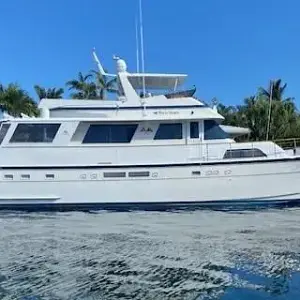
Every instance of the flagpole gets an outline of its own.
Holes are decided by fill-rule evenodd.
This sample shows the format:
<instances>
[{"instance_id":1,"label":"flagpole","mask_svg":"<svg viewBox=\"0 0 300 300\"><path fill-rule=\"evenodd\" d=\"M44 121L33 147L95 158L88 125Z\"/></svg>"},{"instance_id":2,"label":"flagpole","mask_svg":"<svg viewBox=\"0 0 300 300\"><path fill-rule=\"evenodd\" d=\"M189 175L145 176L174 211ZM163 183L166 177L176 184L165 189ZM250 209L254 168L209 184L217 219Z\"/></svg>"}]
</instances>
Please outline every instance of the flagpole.
<instances>
[{"instance_id":1,"label":"flagpole","mask_svg":"<svg viewBox=\"0 0 300 300\"><path fill-rule=\"evenodd\" d=\"M142 6L142 0L139 0L139 9L140 27L140 34L141 52L141 70L144 76L145 71L144 56L144 48L143 31L143 23ZM143 75L143 90L144 98L146 93L145 86L145 78Z\"/></svg>"},{"instance_id":2,"label":"flagpole","mask_svg":"<svg viewBox=\"0 0 300 300\"><path fill-rule=\"evenodd\" d=\"M269 106L268 119L267 128L266 137L266 141L268 141L269 135L270 126L271 116L272 99L273 95L273 81L270 82L270 87L269 102Z\"/></svg>"}]
</instances>

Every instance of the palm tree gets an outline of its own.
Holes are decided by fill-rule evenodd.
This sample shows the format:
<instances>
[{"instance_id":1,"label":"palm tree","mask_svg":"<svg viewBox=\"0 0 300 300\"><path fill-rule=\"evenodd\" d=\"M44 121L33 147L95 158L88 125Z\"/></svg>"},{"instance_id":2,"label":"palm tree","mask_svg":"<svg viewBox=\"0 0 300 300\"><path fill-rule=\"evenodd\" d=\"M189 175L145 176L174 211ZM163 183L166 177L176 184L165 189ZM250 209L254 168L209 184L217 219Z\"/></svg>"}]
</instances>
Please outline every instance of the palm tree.
<instances>
[{"instance_id":1,"label":"palm tree","mask_svg":"<svg viewBox=\"0 0 300 300\"><path fill-rule=\"evenodd\" d=\"M267 102L268 112L271 108L270 129L270 137L274 139L292 137L292 134L296 132L295 127L299 128L298 127L296 120L297 111L294 102L294 98L289 97L285 98L284 95L287 85L287 84L282 85L282 79L276 80L271 80L268 89L259 88L259 95L264 98Z\"/></svg>"},{"instance_id":2,"label":"palm tree","mask_svg":"<svg viewBox=\"0 0 300 300\"><path fill-rule=\"evenodd\" d=\"M89 80L92 78L92 74L83 75L80 71L78 74L78 79L71 80L66 83L66 84L69 88L69 90L74 90L77 92L70 95L74 99L96 99L97 97L97 88L95 83Z\"/></svg>"},{"instance_id":3,"label":"palm tree","mask_svg":"<svg viewBox=\"0 0 300 300\"><path fill-rule=\"evenodd\" d=\"M39 98L39 100L46 98L49 99L60 99L63 97L64 89L60 88L47 88L47 89L42 87L38 85L35 85L34 88Z\"/></svg>"},{"instance_id":4,"label":"palm tree","mask_svg":"<svg viewBox=\"0 0 300 300\"><path fill-rule=\"evenodd\" d=\"M260 88L259 91L259 95L264 96L269 100L272 95L272 100L281 101L289 101L294 99L292 98L284 98L284 93L286 89L287 85L286 82L283 86L281 85L282 81L283 80L279 79L277 80L271 80L268 89Z\"/></svg>"},{"instance_id":5,"label":"palm tree","mask_svg":"<svg viewBox=\"0 0 300 300\"><path fill-rule=\"evenodd\" d=\"M239 113L238 107L234 106L226 106L220 103L217 106L218 113L219 113L225 118L223 122L224 125L239 126L243 125L241 124L242 120L240 119L241 115Z\"/></svg>"},{"instance_id":6,"label":"palm tree","mask_svg":"<svg viewBox=\"0 0 300 300\"><path fill-rule=\"evenodd\" d=\"M97 71L93 70L91 70L91 74L94 75L95 79L95 83L97 87L98 92L98 96L101 100L105 99L105 93L108 92L114 93L117 92L117 88L116 87L117 83L117 79L115 78L111 80L108 80L107 76L104 75Z\"/></svg>"},{"instance_id":7,"label":"palm tree","mask_svg":"<svg viewBox=\"0 0 300 300\"><path fill-rule=\"evenodd\" d=\"M1 85L0 92L0 108L2 112L4 111L11 115L15 117L20 117L22 112L23 113L29 116L39 116L39 111L36 102L30 97L26 91L22 89L16 84L9 84L6 88Z\"/></svg>"},{"instance_id":8,"label":"palm tree","mask_svg":"<svg viewBox=\"0 0 300 300\"><path fill-rule=\"evenodd\" d=\"M248 127L251 131L250 135L250 139L256 141L265 139L266 135L267 122L268 102L263 97L259 96L252 96L244 99L244 104L240 108L239 113L243 115L243 119L246 127Z\"/></svg>"},{"instance_id":9,"label":"palm tree","mask_svg":"<svg viewBox=\"0 0 300 300\"><path fill-rule=\"evenodd\" d=\"M218 105L218 110L225 118L225 124L236 126L248 127L251 131L250 140L266 140L267 130L269 130L268 135L270 139L294 138L295 137L300 136L300 118L292 97L285 98L284 93L287 85L281 85L281 80L271 81L269 89L260 88L255 96L248 97L244 100L244 104L239 106L225 106L221 104ZM271 108L270 122L268 123L270 104ZM270 102L270 93L274 101Z\"/></svg>"}]
</instances>

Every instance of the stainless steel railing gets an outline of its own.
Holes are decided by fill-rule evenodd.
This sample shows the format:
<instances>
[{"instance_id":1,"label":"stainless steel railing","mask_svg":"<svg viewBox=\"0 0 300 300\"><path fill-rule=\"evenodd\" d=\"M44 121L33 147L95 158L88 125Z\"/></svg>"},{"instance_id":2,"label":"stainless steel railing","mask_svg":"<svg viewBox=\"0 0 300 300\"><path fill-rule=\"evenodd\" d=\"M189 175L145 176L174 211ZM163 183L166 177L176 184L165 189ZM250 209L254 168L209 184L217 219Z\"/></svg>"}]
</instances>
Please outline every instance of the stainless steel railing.
<instances>
[{"instance_id":1,"label":"stainless steel railing","mask_svg":"<svg viewBox=\"0 0 300 300\"><path fill-rule=\"evenodd\" d=\"M223 142L203 143L200 147L200 157L204 160L210 161L213 160L217 160L227 158L227 159L232 158L232 159L239 158L248 158L250 159L255 157L260 159L271 157L282 157L287 155L300 155L300 138L292 138L288 139L283 139L271 141L244 142L231 142L233 143ZM230 153L234 153L233 149L241 153L241 157L236 157L240 154L230 156ZM229 154L225 158L224 156L227 150L229 150ZM260 156L260 151L262 152Z\"/></svg>"}]
</instances>

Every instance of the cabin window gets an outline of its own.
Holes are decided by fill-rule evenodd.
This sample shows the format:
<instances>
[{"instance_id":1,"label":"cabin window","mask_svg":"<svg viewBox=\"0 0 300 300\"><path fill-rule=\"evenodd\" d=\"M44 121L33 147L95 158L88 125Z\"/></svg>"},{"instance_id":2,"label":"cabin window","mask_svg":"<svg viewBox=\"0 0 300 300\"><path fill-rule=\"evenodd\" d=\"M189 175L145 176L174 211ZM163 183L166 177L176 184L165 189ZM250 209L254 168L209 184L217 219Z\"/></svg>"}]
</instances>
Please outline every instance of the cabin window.
<instances>
[{"instance_id":1,"label":"cabin window","mask_svg":"<svg viewBox=\"0 0 300 300\"><path fill-rule=\"evenodd\" d=\"M182 124L180 123L170 123L166 124L160 124L158 129L155 135L154 140L167 140L178 139L182 139Z\"/></svg>"},{"instance_id":2,"label":"cabin window","mask_svg":"<svg viewBox=\"0 0 300 300\"><path fill-rule=\"evenodd\" d=\"M137 128L138 124L113 124L109 125L99 124L91 124L83 140L83 143L130 143Z\"/></svg>"},{"instance_id":3,"label":"cabin window","mask_svg":"<svg viewBox=\"0 0 300 300\"><path fill-rule=\"evenodd\" d=\"M259 149L255 148L250 148L252 149L235 149L227 150L224 155L223 159L232 159L243 158L262 157L266 157L266 154Z\"/></svg>"},{"instance_id":4,"label":"cabin window","mask_svg":"<svg viewBox=\"0 0 300 300\"><path fill-rule=\"evenodd\" d=\"M18 125L11 139L10 138L10 143L51 143L55 137L59 129L60 125L60 124L53 123L49 124L31 124L28 123L24 124L18 124Z\"/></svg>"},{"instance_id":5,"label":"cabin window","mask_svg":"<svg viewBox=\"0 0 300 300\"><path fill-rule=\"evenodd\" d=\"M199 123L197 122L191 122L190 125L190 138L193 139L198 139L199 137Z\"/></svg>"},{"instance_id":6,"label":"cabin window","mask_svg":"<svg viewBox=\"0 0 300 300\"><path fill-rule=\"evenodd\" d=\"M2 143L10 127L10 124L9 123L5 123L4 125L3 123L0 129L0 144Z\"/></svg>"},{"instance_id":7,"label":"cabin window","mask_svg":"<svg viewBox=\"0 0 300 300\"><path fill-rule=\"evenodd\" d=\"M22 180L30 180L30 175L28 174L22 174L21 177Z\"/></svg>"},{"instance_id":8,"label":"cabin window","mask_svg":"<svg viewBox=\"0 0 300 300\"><path fill-rule=\"evenodd\" d=\"M204 123L204 138L205 140L224 139L228 138L230 136L224 131L223 131L217 122L213 120L205 120Z\"/></svg>"}]
</instances>

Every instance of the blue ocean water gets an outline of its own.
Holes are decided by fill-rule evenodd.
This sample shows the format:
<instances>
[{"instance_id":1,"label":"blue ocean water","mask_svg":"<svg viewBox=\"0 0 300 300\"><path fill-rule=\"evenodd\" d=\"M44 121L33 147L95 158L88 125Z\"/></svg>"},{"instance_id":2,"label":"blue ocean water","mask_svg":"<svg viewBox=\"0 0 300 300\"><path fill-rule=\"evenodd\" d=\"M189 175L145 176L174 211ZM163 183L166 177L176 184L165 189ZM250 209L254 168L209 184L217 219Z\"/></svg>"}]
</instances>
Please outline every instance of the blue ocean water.
<instances>
[{"instance_id":1,"label":"blue ocean water","mask_svg":"<svg viewBox=\"0 0 300 300\"><path fill-rule=\"evenodd\" d=\"M300 299L300 209L271 209L244 211L217 211L207 210L172 212L98 212L40 213L0 212L0 299L46 300L113 299L176 299L196 300L217 299L223 300L234 299L246 300L251 299Z\"/></svg>"}]
</instances>

